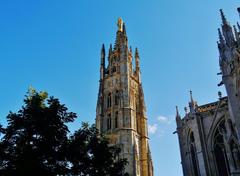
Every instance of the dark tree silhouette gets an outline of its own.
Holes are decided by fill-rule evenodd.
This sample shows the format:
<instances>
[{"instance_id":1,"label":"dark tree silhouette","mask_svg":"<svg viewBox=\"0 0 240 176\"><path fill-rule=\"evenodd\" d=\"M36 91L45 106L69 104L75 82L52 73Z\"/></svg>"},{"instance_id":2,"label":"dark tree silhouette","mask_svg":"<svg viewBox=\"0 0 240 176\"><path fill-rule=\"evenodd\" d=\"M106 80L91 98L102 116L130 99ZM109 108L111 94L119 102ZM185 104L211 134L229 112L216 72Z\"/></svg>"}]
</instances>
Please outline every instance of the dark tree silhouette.
<instances>
[{"instance_id":1,"label":"dark tree silhouette","mask_svg":"<svg viewBox=\"0 0 240 176\"><path fill-rule=\"evenodd\" d=\"M127 163L127 159L120 159L119 157L120 149L115 146L109 146L108 140L102 136L100 136L97 129L93 126L89 127L88 123L83 123L82 128L75 132L75 134L70 137L68 148L68 157L71 167L71 175L79 175L102 176L119 176L128 175L123 171Z\"/></svg>"},{"instance_id":2,"label":"dark tree silhouette","mask_svg":"<svg viewBox=\"0 0 240 176\"><path fill-rule=\"evenodd\" d=\"M52 97L47 99L48 96L46 92L41 92L39 93L32 89L31 89L26 97L24 101L25 105L18 113L10 113L7 117L8 125L4 131L4 135L0 145L0 149L3 153L1 156L2 164L0 168L0 175L31 175L42 176L46 175L53 176L59 174L65 175L68 172L67 167L68 163L63 152L64 145L67 139L67 135L69 131L66 123L71 122L76 118L76 114L71 112L67 112L67 108L59 102L59 100Z\"/></svg>"},{"instance_id":3,"label":"dark tree silhouette","mask_svg":"<svg viewBox=\"0 0 240 176\"><path fill-rule=\"evenodd\" d=\"M76 113L69 112L65 105L60 104L59 100L53 97L48 98L48 94L45 92L37 92L32 88L28 93L24 100L24 106L16 113L10 112L7 118L7 127L5 128L0 125L0 133L1 137L0 144L0 175L7 176L49 176L66 175L107 176L122 176L126 161L125 159L117 159L119 148L108 146L107 140L98 134L97 130L94 126L90 127L86 124L72 135L69 138L69 129L66 123L73 122L76 117Z\"/></svg>"}]
</instances>

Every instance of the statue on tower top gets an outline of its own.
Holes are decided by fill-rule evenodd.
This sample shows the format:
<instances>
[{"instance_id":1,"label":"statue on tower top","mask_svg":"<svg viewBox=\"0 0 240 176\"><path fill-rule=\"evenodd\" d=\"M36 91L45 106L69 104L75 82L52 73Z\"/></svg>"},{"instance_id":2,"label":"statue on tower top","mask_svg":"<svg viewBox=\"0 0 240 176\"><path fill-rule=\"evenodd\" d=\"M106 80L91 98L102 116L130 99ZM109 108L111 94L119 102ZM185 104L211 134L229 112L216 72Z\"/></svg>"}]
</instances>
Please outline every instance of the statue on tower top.
<instances>
[{"instance_id":1,"label":"statue on tower top","mask_svg":"<svg viewBox=\"0 0 240 176\"><path fill-rule=\"evenodd\" d=\"M121 31L122 33L123 27L123 22L122 18L119 17L117 22L118 30L119 31Z\"/></svg>"}]
</instances>

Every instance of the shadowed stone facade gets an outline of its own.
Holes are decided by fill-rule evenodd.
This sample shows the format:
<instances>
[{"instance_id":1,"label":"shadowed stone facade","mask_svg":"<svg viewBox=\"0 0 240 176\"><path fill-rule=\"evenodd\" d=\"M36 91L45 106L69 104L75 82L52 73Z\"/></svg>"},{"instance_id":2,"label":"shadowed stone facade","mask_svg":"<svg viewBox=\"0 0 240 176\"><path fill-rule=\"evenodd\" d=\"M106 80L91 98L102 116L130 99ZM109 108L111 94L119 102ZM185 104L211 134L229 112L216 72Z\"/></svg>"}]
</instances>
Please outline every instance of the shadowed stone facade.
<instances>
[{"instance_id":1,"label":"shadowed stone facade","mask_svg":"<svg viewBox=\"0 0 240 176\"><path fill-rule=\"evenodd\" d=\"M118 145L122 150L120 158L121 157L127 158L129 163L126 169L130 176L153 176L153 168L148 140L148 133L146 111L140 73L139 54L136 48L134 56L133 56L132 49L128 47L128 40L125 25L120 18L118 21L118 30L116 34L116 40L114 46L110 45L108 56L108 63L106 68L105 57L105 49L104 45L102 46L101 55L100 78L98 98L96 112L96 125L100 132L109 138L111 144ZM133 58L135 62L135 67L133 67Z\"/></svg>"},{"instance_id":2,"label":"shadowed stone facade","mask_svg":"<svg viewBox=\"0 0 240 176\"><path fill-rule=\"evenodd\" d=\"M224 85L227 93L227 97L221 97L221 93L219 91L219 100L215 102L199 106L197 104L194 100L191 93L189 105L189 112L185 107L186 115L181 119L178 109L176 114L177 132L179 140L182 164L184 176L240 176L240 116L240 32L239 34L240 28L239 24L232 27L221 10L222 25L221 26L222 29L218 29L219 35L218 49L220 54L219 61L220 68L221 70L222 80L219 86ZM238 10L240 12L239 7Z\"/></svg>"}]
</instances>

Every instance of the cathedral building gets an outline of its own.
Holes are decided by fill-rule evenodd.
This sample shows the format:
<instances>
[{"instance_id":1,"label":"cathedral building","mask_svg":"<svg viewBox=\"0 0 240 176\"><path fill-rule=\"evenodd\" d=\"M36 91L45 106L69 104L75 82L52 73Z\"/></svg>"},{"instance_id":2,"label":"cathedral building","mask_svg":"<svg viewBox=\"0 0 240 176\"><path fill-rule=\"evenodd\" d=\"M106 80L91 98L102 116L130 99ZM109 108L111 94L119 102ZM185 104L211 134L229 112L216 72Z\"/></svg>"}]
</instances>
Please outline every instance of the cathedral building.
<instances>
[{"instance_id":1,"label":"cathedral building","mask_svg":"<svg viewBox=\"0 0 240 176\"><path fill-rule=\"evenodd\" d=\"M137 47L133 55L132 48L128 46L128 40L125 25L120 18L118 21L118 29L116 34L116 38L114 46L110 45L110 46L107 58L108 60L106 65L105 56L105 48L103 44L101 52L100 77L98 98L96 112L96 126L102 135L103 134L110 139L110 144L117 145L121 148L121 152L120 157L127 158L128 164L125 171L131 176L153 176L153 168L149 144L147 120L146 113L146 109L144 101L144 97L141 79L141 74L139 61L140 59Z\"/></svg>"},{"instance_id":2,"label":"cathedral building","mask_svg":"<svg viewBox=\"0 0 240 176\"><path fill-rule=\"evenodd\" d=\"M218 45L219 53L219 63L221 72L218 74L222 76L222 80L218 86L225 85L227 96L223 98L219 91L219 98L217 101L202 105L198 105L196 101L193 98L191 91L190 94L189 110L185 107L185 114L182 119L177 109L176 115L177 131L179 141L182 167L184 176L240 176L240 31L240 25L234 26L232 27L226 18L222 10L220 10L222 21L221 29L218 29L219 37ZM240 15L240 8L237 9Z\"/></svg>"}]
</instances>

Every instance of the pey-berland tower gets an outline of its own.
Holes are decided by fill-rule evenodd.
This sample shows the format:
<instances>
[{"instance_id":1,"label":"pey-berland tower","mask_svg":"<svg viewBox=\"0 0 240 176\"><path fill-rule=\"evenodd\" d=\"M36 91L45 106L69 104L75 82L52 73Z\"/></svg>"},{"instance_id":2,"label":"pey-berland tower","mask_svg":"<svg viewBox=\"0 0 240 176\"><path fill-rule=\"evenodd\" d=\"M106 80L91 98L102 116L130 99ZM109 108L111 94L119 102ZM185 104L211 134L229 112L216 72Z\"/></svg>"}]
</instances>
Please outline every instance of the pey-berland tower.
<instances>
[{"instance_id":1,"label":"pey-berland tower","mask_svg":"<svg viewBox=\"0 0 240 176\"><path fill-rule=\"evenodd\" d=\"M121 157L127 158L128 162L126 169L130 176L153 176L153 168L150 150L148 140L148 130L145 104L140 72L139 55L137 48L134 55L131 48L128 45L128 40L125 25L120 17L118 20L118 29L116 35L116 40L114 46L110 45L110 46L107 58L108 60L106 65L105 56L105 48L103 44L101 51L100 77L98 98L96 112L96 127L99 129L100 133L106 135L109 139L111 144L118 145L121 149Z\"/></svg>"}]
</instances>

